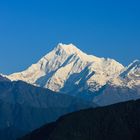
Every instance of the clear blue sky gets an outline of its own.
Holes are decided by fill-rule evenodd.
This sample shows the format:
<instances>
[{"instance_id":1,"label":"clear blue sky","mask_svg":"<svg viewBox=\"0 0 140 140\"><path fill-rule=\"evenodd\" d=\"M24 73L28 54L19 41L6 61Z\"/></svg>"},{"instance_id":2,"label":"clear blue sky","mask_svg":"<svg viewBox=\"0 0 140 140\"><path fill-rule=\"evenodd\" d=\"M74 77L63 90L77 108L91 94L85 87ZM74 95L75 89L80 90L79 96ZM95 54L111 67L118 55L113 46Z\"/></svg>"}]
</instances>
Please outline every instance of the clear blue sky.
<instances>
[{"instance_id":1,"label":"clear blue sky","mask_svg":"<svg viewBox=\"0 0 140 140\"><path fill-rule=\"evenodd\" d=\"M23 70L31 64L36 62L44 55L56 46L58 42L67 43L72 43L76 45L81 49L86 52L97 56L113 58L126 65L135 59L140 59L140 4L139 0L96 0L38 0L0 0L0 72L5 74Z\"/></svg>"}]
</instances>

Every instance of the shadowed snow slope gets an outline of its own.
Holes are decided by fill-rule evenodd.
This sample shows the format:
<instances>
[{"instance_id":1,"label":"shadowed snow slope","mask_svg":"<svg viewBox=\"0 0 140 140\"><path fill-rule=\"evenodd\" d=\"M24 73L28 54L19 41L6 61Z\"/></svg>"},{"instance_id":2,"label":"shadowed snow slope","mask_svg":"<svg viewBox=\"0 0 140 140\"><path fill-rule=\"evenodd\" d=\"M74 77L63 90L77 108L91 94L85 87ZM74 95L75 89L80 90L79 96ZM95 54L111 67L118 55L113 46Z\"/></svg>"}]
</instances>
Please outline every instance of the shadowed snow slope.
<instances>
[{"instance_id":1,"label":"shadowed snow slope","mask_svg":"<svg viewBox=\"0 0 140 140\"><path fill-rule=\"evenodd\" d=\"M0 82L5 81L11 81L7 78L5 78L7 77L1 74L0 75Z\"/></svg>"}]
</instances>

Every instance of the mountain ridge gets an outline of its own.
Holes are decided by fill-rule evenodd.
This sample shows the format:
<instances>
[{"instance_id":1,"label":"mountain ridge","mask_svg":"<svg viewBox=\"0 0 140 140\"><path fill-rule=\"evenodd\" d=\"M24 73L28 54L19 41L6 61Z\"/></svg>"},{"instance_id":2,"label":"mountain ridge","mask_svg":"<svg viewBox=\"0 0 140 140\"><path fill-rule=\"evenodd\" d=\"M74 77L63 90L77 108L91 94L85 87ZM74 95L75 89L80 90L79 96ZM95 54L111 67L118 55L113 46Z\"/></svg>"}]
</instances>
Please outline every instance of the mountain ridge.
<instances>
[{"instance_id":1,"label":"mountain ridge","mask_svg":"<svg viewBox=\"0 0 140 140\"><path fill-rule=\"evenodd\" d=\"M140 132L139 134L140 126L140 100L135 100L137 101L132 101L124 102L116 104L110 106L100 107L93 109L89 109L83 110L65 115L60 118L55 122L45 125L41 127L20 139L18 140L67 140L104 140L125 140L123 139L132 140L139 140L140 138Z\"/></svg>"}]
</instances>

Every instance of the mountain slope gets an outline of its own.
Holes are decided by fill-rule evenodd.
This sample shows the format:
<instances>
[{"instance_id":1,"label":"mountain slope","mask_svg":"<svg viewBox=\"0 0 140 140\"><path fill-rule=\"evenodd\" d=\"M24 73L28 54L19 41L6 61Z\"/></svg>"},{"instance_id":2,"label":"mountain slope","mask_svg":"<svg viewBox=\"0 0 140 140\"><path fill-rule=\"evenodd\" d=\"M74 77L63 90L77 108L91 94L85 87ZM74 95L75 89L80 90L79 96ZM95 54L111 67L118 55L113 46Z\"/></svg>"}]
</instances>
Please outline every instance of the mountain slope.
<instances>
[{"instance_id":1,"label":"mountain slope","mask_svg":"<svg viewBox=\"0 0 140 140\"><path fill-rule=\"evenodd\" d=\"M138 101L131 101L117 104L100 108L92 109L85 110L76 112L62 117L58 120L55 122L42 127L41 128L22 138L19 140L127 140L139 140L140 138L140 132L139 134L140 126L140 100L136 100Z\"/></svg>"}]
</instances>

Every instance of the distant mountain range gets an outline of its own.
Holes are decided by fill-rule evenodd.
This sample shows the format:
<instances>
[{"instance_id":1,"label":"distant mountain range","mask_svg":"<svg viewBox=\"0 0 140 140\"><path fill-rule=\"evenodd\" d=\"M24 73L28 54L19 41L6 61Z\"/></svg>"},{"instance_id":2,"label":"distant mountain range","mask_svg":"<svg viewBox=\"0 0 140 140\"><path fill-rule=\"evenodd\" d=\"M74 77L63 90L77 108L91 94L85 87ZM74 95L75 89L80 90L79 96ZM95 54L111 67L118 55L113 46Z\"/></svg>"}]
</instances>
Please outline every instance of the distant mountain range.
<instances>
[{"instance_id":1,"label":"distant mountain range","mask_svg":"<svg viewBox=\"0 0 140 140\"><path fill-rule=\"evenodd\" d=\"M20 137L28 133L46 123L48 123L54 121L60 117L61 116L68 113L87 108L92 107L97 107L94 104L78 98L71 96L59 93L59 94L56 93L47 89L39 88L21 81L9 82L11 81L3 80L5 81L0 81L0 140L14 140L18 137Z\"/></svg>"},{"instance_id":2,"label":"distant mountain range","mask_svg":"<svg viewBox=\"0 0 140 140\"><path fill-rule=\"evenodd\" d=\"M66 115L62 117L55 122L45 125L22 138L19 140L139 140L140 138L140 100L136 100L138 101L130 101L109 106L97 108L95 109L89 109L80 111Z\"/></svg>"},{"instance_id":3,"label":"distant mountain range","mask_svg":"<svg viewBox=\"0 0 140 140\"><path fill-rule=\"evenodd\" d=\"M95 103L103 106L127 100L140 98L140 61L136 60L129 65L128 67L124 67L123 65L116 61L112 59L106 58L100 58L92 55L88 55L82 51L72 44L66 45L61 43L49 53L42 58L35 64L31 65L28 69L22 72L12 74L6 77L13 81L21 80L34 85L37 86L46 88L56 92L60 92L74 96L78 96L83 98L92 100Z\"/></svg>"}]
</instances>

